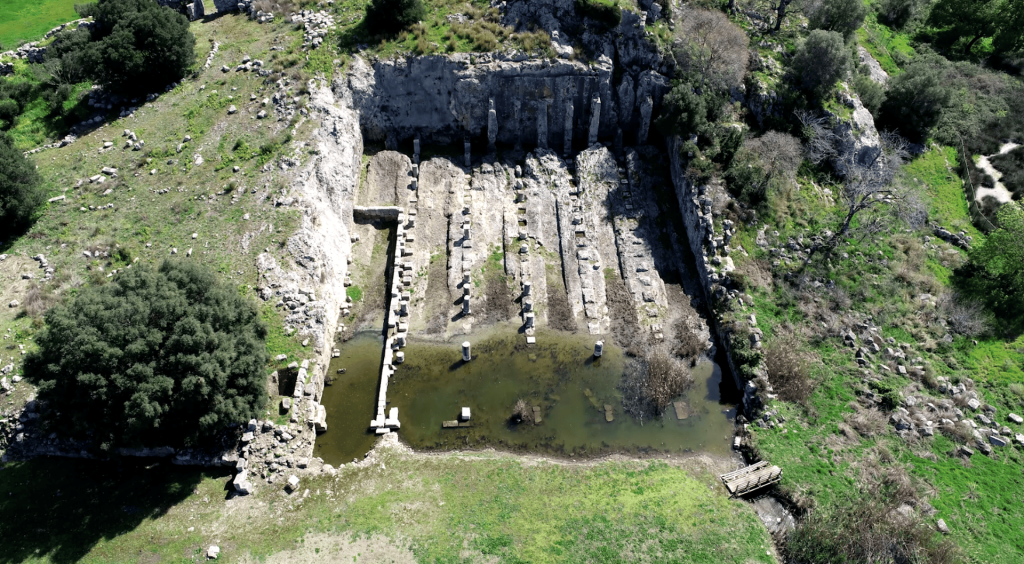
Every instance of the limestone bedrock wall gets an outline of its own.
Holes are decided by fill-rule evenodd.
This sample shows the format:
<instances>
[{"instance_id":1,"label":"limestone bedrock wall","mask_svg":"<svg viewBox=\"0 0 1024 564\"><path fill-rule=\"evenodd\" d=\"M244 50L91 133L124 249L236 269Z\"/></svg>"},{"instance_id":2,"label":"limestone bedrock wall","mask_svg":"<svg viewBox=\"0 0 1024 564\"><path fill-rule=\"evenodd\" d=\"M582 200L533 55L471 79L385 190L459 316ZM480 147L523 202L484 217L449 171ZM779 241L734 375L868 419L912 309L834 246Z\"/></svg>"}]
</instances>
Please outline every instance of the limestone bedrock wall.
<instances>
[{"instance_id":1,"label":"limestone bedrock wall","mask_svg":"<svg viewBox=\"0 0 1024 564\"><path fill-rule=\"evenodd\" d=\"M751 382L745 381L738 370L732 356L731 347L731 337L715 314L713 305L721 292L719 284L732 268L731 259L723 261L721 256L717 267L709 255L709 249L713 252L720 237L716 237L711 198L706 192L706 187L693 184L684 172L686 164L680 150L684 142L678 135L666 137L666 143L671 165L670 172L693 256L696 269L712 319L712 326L718 341L724 348L728 364L737 388L743 392L743 409L749 416L764 404L759 396L760 390Z\"/></svg>"},{"instance_id":2,"label":"limestone bedrock wall","mask_svg":"<svg viewBox=\"0 0 1024 564\"><path fill-rule=\"evenodd\" d=\"M618 110L612 81L613 63L606 55L591 65L569 60L516 60L496 54L456 54L448 56L426 56L377 61L370 64L357 56L349 66L348 81L366 140L393 142L418 137L427 142L448 144L459 141L465 136L482 137L488 134L488 113L493 102L497 118L497 142L508 145L520 144L528 148L538 146L538 126L542 132L546 126L546 145L559 152L563 151L568 114L574 145L585 146L595 106L593 99L600 96L598 137L611 140L618 130Z\"/></svg>"}]
</instances>

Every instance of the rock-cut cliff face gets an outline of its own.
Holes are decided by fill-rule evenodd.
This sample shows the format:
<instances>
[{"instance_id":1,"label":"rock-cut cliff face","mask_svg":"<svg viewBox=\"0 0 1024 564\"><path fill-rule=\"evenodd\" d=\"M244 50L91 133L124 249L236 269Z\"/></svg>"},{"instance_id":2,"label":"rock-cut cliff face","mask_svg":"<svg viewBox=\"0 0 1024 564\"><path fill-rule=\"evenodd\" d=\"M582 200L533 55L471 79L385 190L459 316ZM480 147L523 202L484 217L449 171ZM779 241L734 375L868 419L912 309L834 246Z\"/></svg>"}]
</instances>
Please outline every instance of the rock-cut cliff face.
<instances>
[{"instance_id":1,"label":"rock-cut cliff face","mask_svg":"<svg viewBox=\"0 0 1024 564\"><path fill-rule=\"evenodd\" d=\"M591 65L565 60L554 61L530 59L517 61L494 54L459 54L448 56L428 56L375 62L371 65L356 57L349 67L349 81L355 109L359 112L364 134L368 140L393 142L418 137L427 142L447 145L468 136L475 138L493 137L498 143L531 147L541 144L563 151L566 138L573 144L586 145L593 122L600 138L613 138L617 125L617 108L613 102L612 63L606 56Z\"/></svg>"}]
</instances>

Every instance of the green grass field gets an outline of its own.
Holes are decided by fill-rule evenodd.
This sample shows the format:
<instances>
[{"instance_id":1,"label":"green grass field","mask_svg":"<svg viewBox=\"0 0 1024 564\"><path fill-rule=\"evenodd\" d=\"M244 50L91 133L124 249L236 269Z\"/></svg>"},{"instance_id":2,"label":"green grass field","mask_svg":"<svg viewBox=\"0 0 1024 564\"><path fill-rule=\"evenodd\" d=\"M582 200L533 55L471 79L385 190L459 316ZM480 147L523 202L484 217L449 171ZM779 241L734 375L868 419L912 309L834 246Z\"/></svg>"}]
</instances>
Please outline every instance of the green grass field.
<instances>
[{"instance_id":1,"label":"green grass field","mask_svg":"<svg viewBox=\"0 0 1024 564\"><path fill-rule=\"evenodd\" d=\"M521 563L584 562L775 563L768 534L749 504L728 498L715 474L723 463L700 457L673 462L634 462L564 465L493 454L422 456L384 449L368 465L342 468L337 477L305 478L297 493L286 497L279 486L267 485L251 496L224 501L230 472L189 470L164 463L106 463L72 460L41 460L7 465L0 472L0 562L193 562L213 543L222 549L220 561L342 562L342 558L313 557L323 550L342 552L357 540L379 539L373 550L398 546L404 561ZM382 562L363 546L361 554L350 554L355 562ZM280 553L304 550L314 554L308 559L282 557Z\"/></svg>"},{"instance_id":2,"label":"green grass field","mask_svg":"<svg viewBox=\"0 0 1024 564\"><path fill-rule=\"evenodd\" d=\"M79 18L74 9L75 0L0 0L0 45L6 50L14 48L21 41L37 41L48 31L56 26Z\"/></svg>"}]
</instances>

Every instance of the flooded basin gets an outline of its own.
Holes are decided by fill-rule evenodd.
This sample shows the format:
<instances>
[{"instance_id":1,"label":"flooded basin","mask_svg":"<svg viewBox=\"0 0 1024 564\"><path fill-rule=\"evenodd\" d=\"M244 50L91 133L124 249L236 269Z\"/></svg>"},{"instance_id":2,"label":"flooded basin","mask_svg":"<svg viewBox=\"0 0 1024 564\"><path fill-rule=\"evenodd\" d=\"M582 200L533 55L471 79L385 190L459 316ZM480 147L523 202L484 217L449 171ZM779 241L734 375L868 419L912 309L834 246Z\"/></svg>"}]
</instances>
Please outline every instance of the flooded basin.
<instances>
[{"instance_id":1,"label":"flooded basin","mask_svg":"<svg viewBox=\"0 0 1024 564\"><path fill-rule=\"evenodd\" d=\"M472 342L472 361L461 361L461 338L452 343L411 341L404 349L406 359L389 382L389 407L398 407L401 424L400 439L417 450L435 450L491 447L556 455L593 456L617 452L642 453L699 451L727 455L730 445L736 406L722 401L721 372L716 363L705 361L692 369L695 385L669 407L661 418L639 422L622 411L621 394L616 388L622 376L624 357L622 350L606 342L602 358L593 358L594 337L548 330L537 331L537 345L527 346L514 327L503 325L466 340ZM373 413L380 361L380 339L371 335L362 335L341 346L342 356L331 365L332 372L344 364L348 371L326 389L323 400L328 414L328 431L317 439L317 454L333 465L361 457L374 441L367 428ZM511 423L513 409L521 398L534 421ZM463 407L470 407L471 416L467 426L444 427L445 422L457 421Z\"/></svg>"},{"instance_id":2,"label":"flooded basin","mask_svg":"<svg viewBox=\"0 0 1024 564\"><path fill-rule=\"evenodd\" d=\"M315 455L334 465L351 462L353 458L360 458L371 449L375 441L375 436L368 432L368 424L372 417L377 398L377 392L382 355L383 338L379 333L361 332L340 346L341 357L332 359L328 373L331 384L325 387L322 400L327 410L328 430L317 438L314 450ZM340 368L345 368L345 374L337 374Z\"/></svg>"}]
</instances>

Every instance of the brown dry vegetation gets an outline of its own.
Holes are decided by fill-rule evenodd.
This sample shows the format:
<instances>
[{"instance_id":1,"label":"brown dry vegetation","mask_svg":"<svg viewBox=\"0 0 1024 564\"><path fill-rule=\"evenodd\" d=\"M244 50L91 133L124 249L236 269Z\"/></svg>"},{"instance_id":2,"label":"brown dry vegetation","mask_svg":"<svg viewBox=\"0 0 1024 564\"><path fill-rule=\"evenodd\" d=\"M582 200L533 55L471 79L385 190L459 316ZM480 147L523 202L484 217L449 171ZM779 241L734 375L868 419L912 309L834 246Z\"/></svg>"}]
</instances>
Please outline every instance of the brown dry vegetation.
<instances>
[{"instance_id":1,"label":"brown dry vegetation","mask_svg":"<svg viewBox=\"0 0 1024 564\"><path fill-rule=\"evenodd\" d=\"M800 340L790 334L778 338L765 348L764 357L764 364L768 374L769 381L781 400L805 404L814 388L814 384L810 377L810 354L804 351Z\"/></svg>"}]
</instances>

